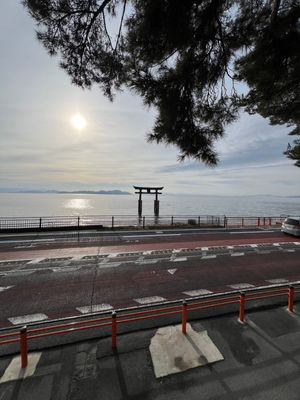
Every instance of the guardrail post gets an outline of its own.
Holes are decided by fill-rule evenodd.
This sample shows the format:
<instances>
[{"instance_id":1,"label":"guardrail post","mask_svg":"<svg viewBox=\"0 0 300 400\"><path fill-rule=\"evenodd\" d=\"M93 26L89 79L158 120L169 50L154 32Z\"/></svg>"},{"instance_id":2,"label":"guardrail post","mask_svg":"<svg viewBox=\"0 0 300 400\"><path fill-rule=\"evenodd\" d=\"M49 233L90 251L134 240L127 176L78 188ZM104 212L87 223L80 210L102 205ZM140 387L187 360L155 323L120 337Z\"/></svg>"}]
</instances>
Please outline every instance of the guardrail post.
<instances>
[{"instance_id":1,"label":"guardrail post","mask_svg":"<svg viewBox=\"0 0 300 400\"><path fill-rule=\"evenodd\" d=\"M112 229L114 229L114 216L112 216Z\"/></svg>"},{"instance_id":2,"label":"guardrail post","mask_svg":"<svg viewBox=\"0 0 300 400\"><path fill-rule=\"evenodd\" d=\"M143 229L145 229L145 216L143 216Z\"/></svg>"},{"instance_id":3,"label":"guardrail post","mask_svg":"<svg viewBox=\"0 0 300 400\"><path fill-rule=\"evenodd\" d=\"M245 294L242 292L240 292L240 297L239 304L240 302L239 317L239 321L243 323L244 321L244 317L245 301Z\"/></svg>"},{"instance_id":4,"label":"guardrail post","mask_svg":"<svg viewBox=\"0 0 300 400\"><path fill-rule=\"evenodd\" d=\"M26 368L28 364L28 354L27 335L27 326L25 326L20 329L20 344L21 362L21 368Z\"/></svg>"},{"instance_id":5,"label":"guardrail post","mask_svg":"<svg viewBox=\"0 0 300 400\"><path fill-rule=\"evenodd\" d=\"M244 227L244 218L242 218L242 227Z\"/></svg>"},{"instance_id":6,"label":"guardrail post","mask_svg":"<svg viewBox=\"0 0 300 400\"><path fill-rule=\"evenodd\" d=\"M171 224L173 227L174 221L174 217L172 215L171 220Z\"/></svg>"},{"instance_id":7,"label":"guardrail post","mask_svg":"<svg viewBox=\"0 0 300 400\"><path fill-rule=\"evenodd\" d=\"M224 216L224 228L227 228L227 218L228 217Z\"/></svg>"},{"instance_id":8,"label":"guardrail post","mask_svg":"<svg viewBox=\"0 0 300 400\"><path fill-rule=\"evenodd\" d=\"M260 217L258 217L257 221L257 225L259 228L260 224Z\"/></svg>"},{"instance_id":9,"label":"guardrail post","mask_svg":"<svg viewBox=\"0 0 300 400\"><path fill-rule=\"evenodd\" d=\"M294 302L294 287L292 286L290 286L288 290L288 310L289 312L293 312Z\"/></svg>"},{"instance_id":10,"label":"guardrail post","mask_svg":"<svg viewBox=\"0 0 300 400\"><path fill-rule=\"evenodd\" d=\"M80 217L78 215L77 221L77 225L79 228L80 224Z\"/></svg>"},{"instance_id":11,"label":"guardrail post","mask_svg":"<svg viewBox=\"0 0 300 400\"><path fill-rule=\"evenodd\" d=\"M201 226L201 219L199 215L198 218L198 226Z\"/></svg>"},{"instance_id":12,"label":"guardrail post","mask_svg":"<svg viewBox=\"0 0 300 400\"><path fill-rule=\"evenodd\" d=\"M269 217L269 226L273 225L272 224L272 218Z\"/></svg>"},{"instance_id":13,"label":"guardrail post","mask_svg":"<svg viewBox=\"0 0 300 400\"><path fill-rule=\"evenodd\" d=\"M186 301L183 301L182 304L182 333L185 334L186 334L186 330L187 314L187 305Z\"/></svg>"},{"instance_id":14,"label":"guardrail post","mask_svg":"<svg viewBox=\"0 0 300 400\"><path fill-rule=\"evenodd\" d=\"M113 311L112 314L112 347L114 350L117 346L117 319L116 321L117 315L115 311Z\"/></svg>"},{"instance_id":15,"label":"guardrail post","mask_svg":"<svg viewBox=\"0 0 300 400\"><path fill-rule=\"evenodd\" d=\"M41 229L42 225L42 218L39 218L39 229Z\"/></svg>"}]
</instances>

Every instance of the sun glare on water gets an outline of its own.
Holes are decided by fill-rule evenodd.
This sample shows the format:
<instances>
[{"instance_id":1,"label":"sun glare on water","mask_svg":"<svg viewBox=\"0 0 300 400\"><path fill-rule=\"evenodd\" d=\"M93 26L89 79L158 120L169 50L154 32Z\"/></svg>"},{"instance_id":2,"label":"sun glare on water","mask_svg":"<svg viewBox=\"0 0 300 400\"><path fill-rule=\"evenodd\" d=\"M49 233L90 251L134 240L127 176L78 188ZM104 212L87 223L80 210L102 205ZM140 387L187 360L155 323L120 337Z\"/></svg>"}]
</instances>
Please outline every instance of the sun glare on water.
<instances>
[{"instance_id":1,"label":"sun glare on water","mask_svg":"<svg viewBox=\"0 0 300 400\"><path fill-rule=\"evenodd\" d=\"M71 123L73 127L77 130L81 131L81 130L85 129L86 125L87 125L86 120L81 114L74 114L71 118Z\"/></svg>"}]
</instances>

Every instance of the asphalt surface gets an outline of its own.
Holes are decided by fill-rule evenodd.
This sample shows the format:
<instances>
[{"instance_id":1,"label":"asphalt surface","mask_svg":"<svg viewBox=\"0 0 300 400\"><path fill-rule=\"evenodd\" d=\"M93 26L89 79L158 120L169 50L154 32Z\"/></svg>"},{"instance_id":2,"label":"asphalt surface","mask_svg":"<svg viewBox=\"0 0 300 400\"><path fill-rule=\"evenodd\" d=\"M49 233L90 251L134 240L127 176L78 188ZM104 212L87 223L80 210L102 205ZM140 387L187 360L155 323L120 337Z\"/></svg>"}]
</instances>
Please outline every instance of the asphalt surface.
<instances>
[{"instance_id":1,"label":"asphalt surface","mask_svg":"<svg viewBox=\"0 0 300 400\"><path fill-rule=\"evenodd\" d=\"M14 236L0 235L0 327L13 326L20 318L44 315L44 319L84 314L85 310L97 311L102 307L108 309L154 302L158 299L171 300L209 292L228 291L276 283L286 283L300 279L299 258L300 240L277 231L249 230L145 232L140 236L137 232L85 233L79 237L69 233ZM117 351L112 351L110 336L42 350L34 374L27 378L0 383L0 400L80 400L151 399L251 400L298 400L300 391L300 319L300 308L296 304L294 314L287 313L286 307L246 312L246 324L237 323L237 313L190 322L196 331L207 330L208 334L224 357L223 361L159 379L155 378L149 348L155 329L141 330L138 325L135 333L117 334ZM5 375L13 356L1 356L0 361L0 378Z\"/></svg>"},{"instance_id":2,"label":"asphalt surface","mask_svg":"<svg viewBox=\"0 0 300 400\"><path fill-rule=\"evenodd\" d=\"M177 231L139 234L135 232L108 234L109 238L117 238L118 244L104 247L98 246L69 247L69 242L65 242L64 234L55 235L43 234L41 239L53 239L59 243L49 243L34 241L30 235L25 235L31 242L24 242L24 236L2 236L0 251L0 327L12 326L29 320L48 319L79 315L90 312L121 308L160 301L190 298L199 294L225 292L232 290L278 283L285 283L300 280L299 260L300 240L283 234L277 231L273 232L261 230L227 231L209 231ZM127 245L119 245L120 241L128 240ZM118 252L119 248L126 249L126 253ZM204 246L209 242L218 245ZM108 236L101 234L102 241ZM148 246L155 250L144 250ZM64 248L55 248L63 244ZM240 244L244 240L248 244Z\"/></svg>"},{"instance_id":3,"label":"asphalt surface","mask_svg":"<svg viewBox=\"0 0 300 400\"><path fill-rule=\"evenodd\" d=\"M205 330L223 356L224 360L161 378L155 378L149 347L152 338L157 330L151 329L118 336L118 349L112 352L110 337L43 350L33 376L20 380L15 380L0 384L0 400L137 400L141 399L148 400L200 400L298 400L300 391L300 330L299 307L294 314L288 313L285 308L279 308L257 312L248 313L245 325L237 322L236 315L228 315L195 321L190 324L198 332ZM0 357L0 378L4 375L12 360L12 356Z\"/></svg>"}]
</instances>

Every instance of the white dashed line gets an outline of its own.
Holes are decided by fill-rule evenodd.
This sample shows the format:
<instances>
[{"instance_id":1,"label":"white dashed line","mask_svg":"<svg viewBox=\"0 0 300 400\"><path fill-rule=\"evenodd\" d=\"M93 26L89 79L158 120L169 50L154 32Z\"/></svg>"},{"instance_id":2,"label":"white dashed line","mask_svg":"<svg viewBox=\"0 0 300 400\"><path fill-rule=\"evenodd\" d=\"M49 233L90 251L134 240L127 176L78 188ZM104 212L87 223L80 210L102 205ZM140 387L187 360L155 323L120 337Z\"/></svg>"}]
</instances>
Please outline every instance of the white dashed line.
<instances>
[{"instance_id":1,"label":"white dashed line","mask_svg":"<svg viewBox=\"0 0 300 400\"><path fill-rule=\"evenodd\" d=\"M118 253L112 253L108 255L107 258L114 258L118 256L120 254Z\"/></svg>"},{"instance_id":2,"label":"white dashed line","mask_svg":"<svg viewBox=\"0 0 300 400\"><path fill-rule=\"evenodd\" d=\"M266 280L266 282L273 284L278 284L290 282L286 279L282 278L277 278L279 279L274 279Z\"/></svg>"},{"instance_id":3,"label":"white dashed line","mask_svg":"<svg viewBox=\"0 0 300 400\"><path fill-rule=\"evenodd\" d=\"M104 303L102 304L94 305L90 306L76 307L76 308L80 313L85 314L89 313L98 312L109 310L113 308L110 304L106 304Z\"/></svg>"},{"instance_id":4,"label":"white dashed line","mask_svg":"<svg viewBox=\"0 0 300 400\"><path fill-rule=\"evenodd\" d=\"M184 294L192 297L195 296L199 296L213 293L213 292L206 289L198 289L194 290L182 292Z\"/></svg>"},{"instance_id":5,"label":"white dashed line","mask_svg":"<svg viewBox=\"0 0 300 400\"><path fill-rule=\"evenodd\" d=\"M174 269L168 269L167 271L172 275L174 275L177 270L176 268Z\"/></svg>"},{"instance_id":6,"label":"white dashed line","mask_svg":"<svg viewBox=\"0 0 300 400\"><path fill-rule=\"evenodd\" d=\"M264 229L263 231L249 231L233 232L228 232L231 234L253 234L266 233ZM268 233L272 233L276 231L268 230Z\"/></svg>"},{"instance_id":7,"label":"white dashed line","mask_svg":"<svg viewBox=\"0 0 300 400\"><path fill-rule=\"evenodd\" d=\"M53 272L57 273L58 272L74 272L80 269L82 267L80 266L76 267L58 267L50 268Z\"/></svg>"},{"instance_id":8,"label":"white dashed line","mask_svg":"<svg viewBox=\"0 0 300 400\"><path fill-rule=\"evenodd\" d=\"M176 258L170 261L176 262L187 261L187 257L179 257L177 258Z\"/></svg>"},{"instance_id":9,"label":"white dashed line","mask_svg":"<svg viewBox=\"0 0 300 400\"><path fill-rule=\"evenodd\" d=\"M151 255L153 251L154 250L149 250L151 251L145 251L141 254L146 255Z\"/></svg>"},{"instance_id":10,"label":"white dashed line","mask_svg":"<svg viewBox=\"0 0 300 400\"><path fill-rule=\"evenodd\" d=\"M97 265L99 266L97 267L102 268L114 268L118 267L123 263L113 262L105 262L105 260Z\"/></svg>"},{"instance_id":11,"label":"white dashed line","mask_svg":"<svg viewBox=\"0 0 300 400\"><path fill-rule=\"evenodd\" d=\"M255 248L259 247L258 246L257 244L250 244L250 247Z\"/></svg>"},{"instance_id":12,"label":"white dashed line","mask_svg":"<svg viewBox=\"0 0 300 400\"><path fill-rule=\"evenodd\" d=\"M289 252L292 253L296 251L293 249L287 249L286 252Z\"/></svg>"},{"instance_id":13,"label":"white dashed line","mask_svg":"<svg viewBox=\"0 0 300 400\"><path fill-rule=\"evenodd\" d=\"M74 256L72 259L72 261L76 261L83 260L81 259L85 256L81 255L77 255L79 256Z\"/></svg>"},{"instance_id":14,"label":"white dashed line","mask_svg":"<svg viewBox=\"0 0 300 400\"><path fill-rule=\"evenodd\" d=\"M280 243L273 243L273 246L277 247L280 246Z\"/></svg>"},{"instance_id":15,"label":"white dashed line","mask_svg":"<svg viewBox=\"0 0 300 400\"><path fill-rule=\"evenodd\" d=\"M158 259L150 259L148 260L144 260L138 263L141 265L152 264L154 264L158 262Z\"/></svg>"},{"instance_id":16,"label":"white dashed line","mask_svg":"<svg viewBox=\"0 0 300 400\"><path fill-rule=\"evenodd\" d=\"M227 286L232 288L233 289L238 289L236 290L250 288L255 287L254 285L246 283L237 283L239 284L227 285Z\"/></svg>"},{"instance_id":17,"label":"white dashed line","mask_svg":"<svg viewBox=\"0 0 300 400\"><path fill-rule=\"evenodd\" d=\"M237 253L232 253L231 256L234 257L243 256L246 254L243 252L235 252Z\"/></svg>"},{"instance_id":18,"label":"white dashed line","mask_svg":"<svg viewBox=\"0 0 300 400\"><path fill-rule=\"evenodd\" d=\"M216 255L204 255L206 256L202 256L201 259L213 259L217 257Z\"/></svg>"},{"instance_id":19,"label":"white dashed line","mask_svg":"<svg viewBox=\"0 0 300 400\"><path fill-rule=\"evenodd\" d=\"M32 260L27 263L28 264L36 264L44 260L46 258L42 257L44 258L37 258Z\"/></svg>"},{"instance_id":20,"label":"white dashed line","mask_svg":"<svg viewBox=\"0 0 300 400\"><path fill-rule=\"evenodd\" d=\"M6 291L7 290L15 286L8 286L6 287L0 287L0 292Z\"/></svg>"},{"instance_id":21,"label":"white dashed line","mask_svg":"<svg viewBox=\"0 0 300 400\"><path fill-rule=\"evenodd\" d=\"M227 249L234 249L234 246L226 246Z\"/></svg>"},{"instance_id":22,"label":"white dashed line","mask_svg":"<svg viewBox=\"0 0 300 400\"><path fill-rule=\"evenodd\" d=\"M201 247L201 250L203 251L207 251L210 249L207 247Z\"/></svg>"},{"instance_id":23,"label":"white dashed line","mask_svg":"<svg viewBox=\"0 0 300 400\"><path fill-rule=\"evenodd\" d=\"M11 317L7 319L13 324L16 325L23 324L40 321L48 319L48 316L42 313L38 313L37 314L25 315L23 316Z\"/></svg>"},{"instance_id":24,"label":"white dashed line","mask_svg":"<svg viewBox=\"0 0 300 400\"><path fill-rule=\"evenodd\" d=\"M183 250L181 249L175 249L171 252L175 254L178 253L179 253Z\"/></svg>"},{"instance_id":25,"label":"white dashed line","mask_svg":"<svg viewBox=\"0 0 300 400\"><path fill-rule=\"evenodd\" d=\"M158 296L151 296L153 297L149 297L133 299L135 301L140 304L147 304L159 302L165 301L166 299L162 297Z\"/></svg>"}]
</instances>

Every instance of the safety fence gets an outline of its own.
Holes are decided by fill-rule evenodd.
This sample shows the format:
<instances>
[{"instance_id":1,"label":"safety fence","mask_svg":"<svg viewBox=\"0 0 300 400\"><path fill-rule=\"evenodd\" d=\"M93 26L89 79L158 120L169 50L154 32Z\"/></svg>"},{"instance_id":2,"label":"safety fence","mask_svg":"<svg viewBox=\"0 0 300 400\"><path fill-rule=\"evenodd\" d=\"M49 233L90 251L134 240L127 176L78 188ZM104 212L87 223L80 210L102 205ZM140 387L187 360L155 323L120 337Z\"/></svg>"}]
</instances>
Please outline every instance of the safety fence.
<instances>
[{"instance_id":1,"label":"safety fence","mask_svg":"<svg viewBox=\"0 0 300 400\"><path fill-rule=\"evenodd\" d=\"M140 217L132 215L92 215L88 216L70 216L26 217L0 217L0 232L10 231L37 231L41 230L86 229L111 229L129 227L139 228L144 229L154 227L249 227L270 227L278 226L282 223L286 216L237 216L215 215L167 215L158 217L146 215Z\"/></svg>"},{"instance_id":2,"label":"safety fence","mask_svg":"<svg viewBox=\"0 0 300 400\"><path fill-rule=\"evenodd\" d=\"M28 365L28 342L34 340L59 335L109 327L111 331L111 344L112 348L117 348L117 331L118 325L135 323L151 319L157 319L176 315L181 317L182 333L186 335L186 325L189 317L194 311L213 309L220 307L226 307L230 305L239 305L239 314L238 319L241 323L245 323L245 304L254 301L263 301L276 298L276 297L287 298L287 305L288 311L292 313L294 309L294 301L297 293L300 293L300 281L288 284L281 284L261 287L240 292L236 291L224 293L205 295L189 299L160 303L128 309L113 310L110 315L108 312L100 314L88 315L89 319L69 321L69 319L61 319L59 324L49 325L52 321L42 322L39 325L48 325L37 328L33 328L24 326L0 335L0 345L9 345L19 343L21 358L21 367L24 368Z\"/></svg>"}]
</instances>

